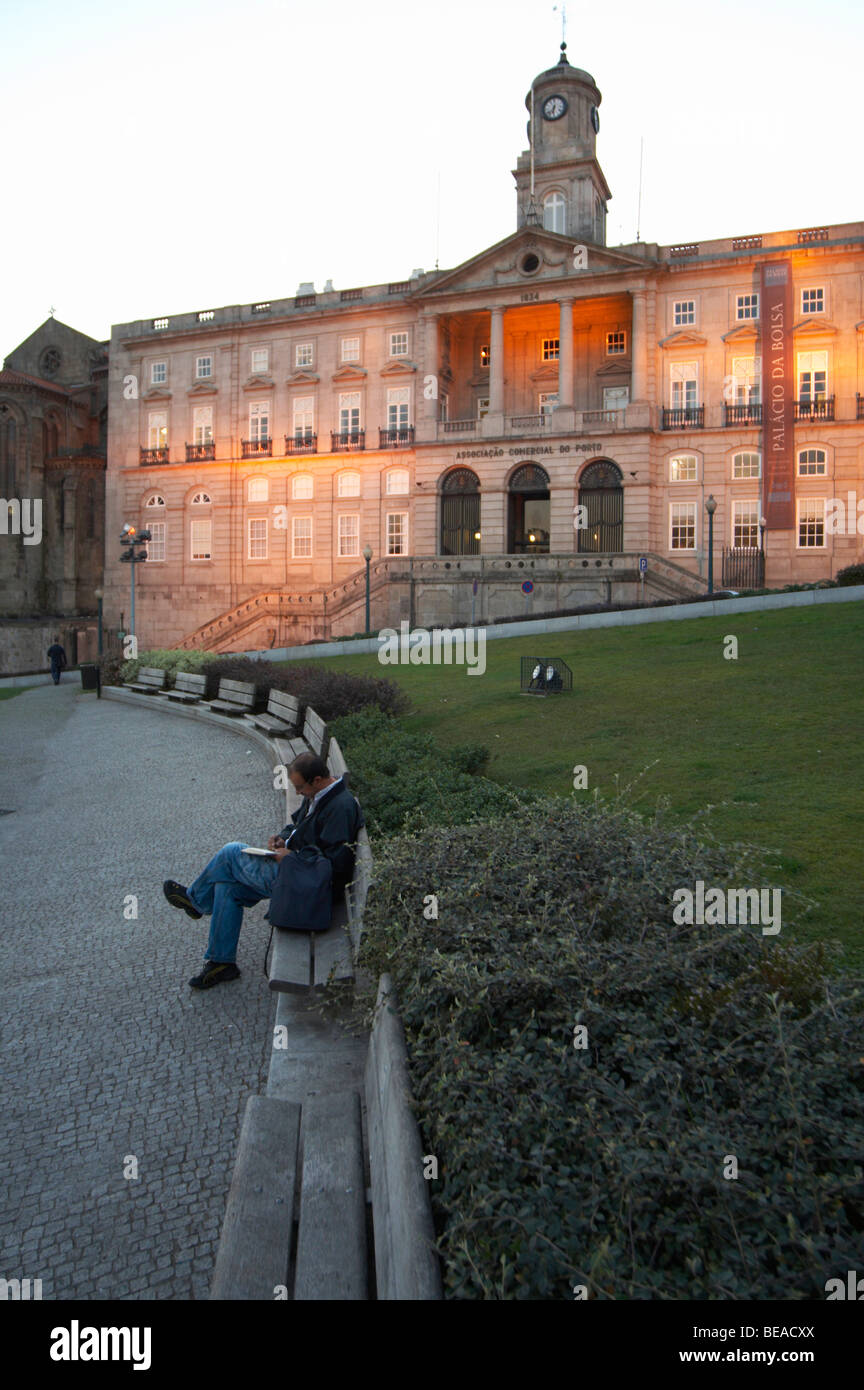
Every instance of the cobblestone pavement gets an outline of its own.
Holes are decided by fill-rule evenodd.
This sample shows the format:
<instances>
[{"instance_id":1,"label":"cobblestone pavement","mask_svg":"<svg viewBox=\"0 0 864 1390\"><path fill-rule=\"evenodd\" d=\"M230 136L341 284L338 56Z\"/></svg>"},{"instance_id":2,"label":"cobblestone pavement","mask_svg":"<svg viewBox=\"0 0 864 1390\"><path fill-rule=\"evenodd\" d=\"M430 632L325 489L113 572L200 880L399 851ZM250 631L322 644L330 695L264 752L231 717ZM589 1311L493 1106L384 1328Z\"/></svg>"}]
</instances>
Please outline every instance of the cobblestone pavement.
<instances>
[{"instance_id":1,"label":"cobblestone pavement","mask_svg":"<svg viewBox=\"0 0 864 1390\"><path fill-rule=\"evenodd\" d=\"M264 1090L276 1006L261 969L268 936L264 902L246 912L237 955L242 978L201 993L186 984L203 962L209 917L196 922L166 904L160 886L166 876L188 883L221 844L239 837L260 844L284 823L284 796L274 791L264 750L241 737L160 711L131 708L83 693L71 677L0 702L0 811L0 914L3 947L0 984L0 1277L41 1279L43 1299L207 1299L246 1097ZM124 918L127 894L138 895L138 920Z\"/></svg>"}]
</instances>

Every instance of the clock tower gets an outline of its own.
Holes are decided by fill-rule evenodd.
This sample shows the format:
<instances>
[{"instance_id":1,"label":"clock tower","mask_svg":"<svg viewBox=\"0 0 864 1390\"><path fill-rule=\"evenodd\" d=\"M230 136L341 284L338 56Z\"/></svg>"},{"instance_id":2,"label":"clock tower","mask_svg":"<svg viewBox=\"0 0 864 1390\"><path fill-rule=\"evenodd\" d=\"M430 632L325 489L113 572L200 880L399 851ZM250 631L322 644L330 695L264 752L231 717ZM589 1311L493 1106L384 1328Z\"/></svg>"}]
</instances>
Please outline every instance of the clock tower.
<instances>
[{"instance_id":1,"label":"clock tower","mask_svg":"<svg viewBox=\"0 0 864 1390\"><path fill-rule=\"evenodd\" d=\"M569 65L563 41L559 63L536 77L527 96L529 149L521 155L513 172L517 187L518 227L534 224L582 241L605 245L607 201L612 197L596 155L596 137L599 130L599 108L602 98L591 74ZM533 156L533 195L532 190L532 152Z\"/></svg>"}]
</instances>

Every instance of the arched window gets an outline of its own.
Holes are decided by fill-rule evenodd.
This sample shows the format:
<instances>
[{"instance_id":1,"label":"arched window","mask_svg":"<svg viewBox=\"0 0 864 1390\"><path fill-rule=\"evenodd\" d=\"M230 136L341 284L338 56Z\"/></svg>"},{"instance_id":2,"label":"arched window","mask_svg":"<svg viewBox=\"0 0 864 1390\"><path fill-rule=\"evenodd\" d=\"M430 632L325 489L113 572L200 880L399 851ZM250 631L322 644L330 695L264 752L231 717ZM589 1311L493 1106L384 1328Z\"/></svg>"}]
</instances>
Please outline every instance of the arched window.
<instances>
[{"instance_id":1,"label":"arched window","mask_svg":"<svg viewBox=\"0 0 864 1390\"><path fill-rule=\"evenodd\" d=\"M165 505L164 497L158 494L152 494L147 500L145 504L145 508L164 507Z\"/></svg>"},{"instance_id":2,"label":"arched window","mask_svg":"<svg viewBox=\"0 0 864 1390\"><path fill-rule=\"evenodd\" d=\"M693 454L677 454L670 457L669 464L670 471L669 476L671 482L694 482L698 480L698 457Z\"/></svg>"},{"instance_id":3,"label":"arched window","mask_svg":"<svg viewBox=\"0 0 864 1390\"><path fill-rule=\"evenodd\" d=\"M192 496L191 505L202 505L211 503L211 499L210 495L203 491L199 491Z\"/></svg>"},{"instance_id":4,"label":"arched window","mask_svg":"<svg viewBox=\"0 0 864 1390\"><path fill-rule=\"evenodd\" d=\"M15 494L16 488L16 463L17 433L15 421L8 412L8 407L4 406L0 410L0 484L4 496L8 498Z\"/></svg>"},{"instance_id":5,"label":"arched window","mask_svg":"<svg viewBox=\"0 0 864 1390\"><path fill-rule=\"evenodd\" d=\"M825 476L827 471L827 458L826 449L816 447L798 450L798 476Z\"/></svg>"},{"instance_id":6,"label":"arched window","mask_svg":"<svg viewBox=\"0 0 864 1390\"><path fill-rule=\"evenodd\" d=\"M360 490L361 476L359 472L353 471L346 471L338 474L337 487L337 497L360 497Z\"/></svg>"},{"instance_id":7,"label":"arched window","mask_svg":"<svg viewBox=\"0 0 864 1390\"><path fill-rule=\"evenodd\" d=\"M265 477L257 477L249 480L247 486L247 498L248 502L267 502L269 495L269 480Z\"/></svg>"},{"instance_id":8,"label":"arched window","mask_svg":"<svg viewBox=\"0 0 864 1390\"><path fill-rule=\"evenodd\" d=\"M602 202L599 197L595 197L594 214L594 240L599 243L603 243L604 211L604 207Z\"/></svg>"},{"instance_id":9,"label":"arched window","mask_svg":"<svg viewBox=\"0 0 864 1390\"><path fill-rule=\"evenodd\" d=\"M479 479L471 469L459 468L448 473L442 481L440 554L445 555L476 555L480 553L480 523L481 517Z\"/></svg>"},{"instance_id":10,"label":"arched window","mask_svg":"<svg viewBox=\"0 0 864 1390\"><path fill-rule=\"evenodd\" d=\"M518 468L511 477L508 489L508 552L519 554L549 553L550 536L550 507L549 476L543 468L534 463L527 463Z\"/></svg>"},{"instance_id":11,"label":"arched window","mask_svg":"<svg viewBox=\"0 0 864 1390\"><path fill-rule=\"evenodd\" d=\"M147 518L146 526L151 532L152 539L147 545L147 562L164 562L166 555L166 525L163 519L165 512L165 501L163 496L159 494L153 494L145 501L145 509L152 512L153 516Z\"/></svg>"},{"instance_id":12,"label":"arched window","mask_svg":"<svg viewBox=\"0 0 864 1390\"><path fill-rule=\"evenodd\" d=\"M560 191L553 191L546 195L543 201L543 224L545 229L551 231L563 234L566 232L565 218L566 214L566 202Z\"/></svg>"},{"instance_id":13,"label":"arched window","mask_svg":"<svg viewBox=\"0 0 864 1390\"><path fill-rule=\"evenodd\" d=\"M577 551L591 553L617 553L623 551L623 475L618 465L608 459L599 459L588 464L579 478L578 505L586 510L577 514L577 519L585 522L577 527Z\"/></svg>"},{"instance_id":14,"label":"arched window","mask_svg":"<svg viewBox=\"0 0 864 1390\"><path fill-rule=\"evenodd\" d=\"M406 468L390 469L385 476L385 489L386 495L406 494L409 490L409 472Z\"/></svg>"},{"instance_id":15,"label":"arched window","mask_svg":"<svg viewBox=\"0 0 864 1390\"><path fill-rule=\"evenodd\" d=\"M761 477L761 455L757 452L738 452L733 457L733 468L732 473L733 479L757 479Z\"/></svg>"},{"instance_id":16,"label":"arched window","mask_svg":"<svg viewBox=\"0 0 864 1390\"><path fill-rule=\"evenodd\" d=\"M309 500L313 498L314 492L314 485L313 476L308 474L298 473L293 477L292 484L292 498L295 500Z\"/></svg>"}]
</instances>

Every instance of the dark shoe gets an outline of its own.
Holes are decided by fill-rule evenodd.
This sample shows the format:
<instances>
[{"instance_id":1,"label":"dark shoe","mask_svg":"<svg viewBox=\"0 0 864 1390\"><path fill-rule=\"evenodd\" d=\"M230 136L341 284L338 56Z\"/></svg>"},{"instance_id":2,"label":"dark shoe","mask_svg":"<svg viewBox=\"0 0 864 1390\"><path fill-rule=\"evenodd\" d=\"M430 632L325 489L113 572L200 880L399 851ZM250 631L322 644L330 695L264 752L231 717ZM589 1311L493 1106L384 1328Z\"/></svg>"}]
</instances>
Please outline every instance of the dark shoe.
<instances>
[{"instance_id":1,"label":"dark shoe","mask_svg":"<svg viewBox=\"0 0 864 1390\"><path fill-rule=\"evenodd\" d=\"M167 900L172 906L185 911L192 919L199 919L204 915L196 909L188 895L186 887L172 880L166 880L163 884L163 892Z\"/></svg>"},{"instance_id":2,"label":"dark shoe","mask_svg":"<svg viewBox=\"0 0 864 1390\"><path fill-rule=\"evenodd\" d=\"M217 984L235 979L240 976L240 972L235 963L223 963L212 961L207 961L201 973L190 980L189 985L195 989L207 989Z\"/></svg>"}]
</instances>

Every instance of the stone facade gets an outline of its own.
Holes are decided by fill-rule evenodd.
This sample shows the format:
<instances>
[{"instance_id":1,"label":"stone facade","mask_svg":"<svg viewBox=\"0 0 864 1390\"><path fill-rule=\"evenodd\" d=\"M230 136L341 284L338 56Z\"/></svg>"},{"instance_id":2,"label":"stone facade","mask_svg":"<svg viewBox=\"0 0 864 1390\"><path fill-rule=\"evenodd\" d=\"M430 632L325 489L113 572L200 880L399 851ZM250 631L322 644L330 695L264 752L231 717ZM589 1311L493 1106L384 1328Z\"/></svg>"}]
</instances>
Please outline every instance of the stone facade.
<instances>
[{"instance_id":1,"label":"stone facade","mask_svg":"<svg viewBox=\"0 0 864 1390\"><path fill-rule=\"evenodd\" d=\"M371 547L372 626L409 616L418 624L499 617L636 595L642 557L647 557L647 593L666 596L704 591L708 570L708 498L714 496L714 583L748 588L763 572L768 585L824 580L861 556L860 533L829 534L824 507L831 498L864 497L864 223L776 232L686 246L605 246L607 186L595 154L601 96L591 75L570 65L562 60L535 80L525 102L534 125L533 148L517 160L517 231L450 271L414 272L411 280L339 291L304 286L291 298L116 325L111 337L106 589L109 623L128 607L129 573L112 541L126 522L153 531L148 563L137 567L137 636L146 645L180 644L240 650L359 631L365 626L364 547ZM795 393L793 525L766 524L761 383L761 270L774 262L791 267Z\"/></svg>"},{"instance_id":2,"label":"stone facade","mask_svg":"<svg viewBox=\"0 0 864 1390\"><path fill-rule=\"evenodd\" d=\"M88 633L95 625L97 587L101 584L103 571L107 412L108 344L98 342L51 317L6 358L0 376L0 490L3 516L0 537L0 670L45 669L46 661L42 643L46 631L62 633L69 661L91 654Z\"/></svg>"}]
</instances>

